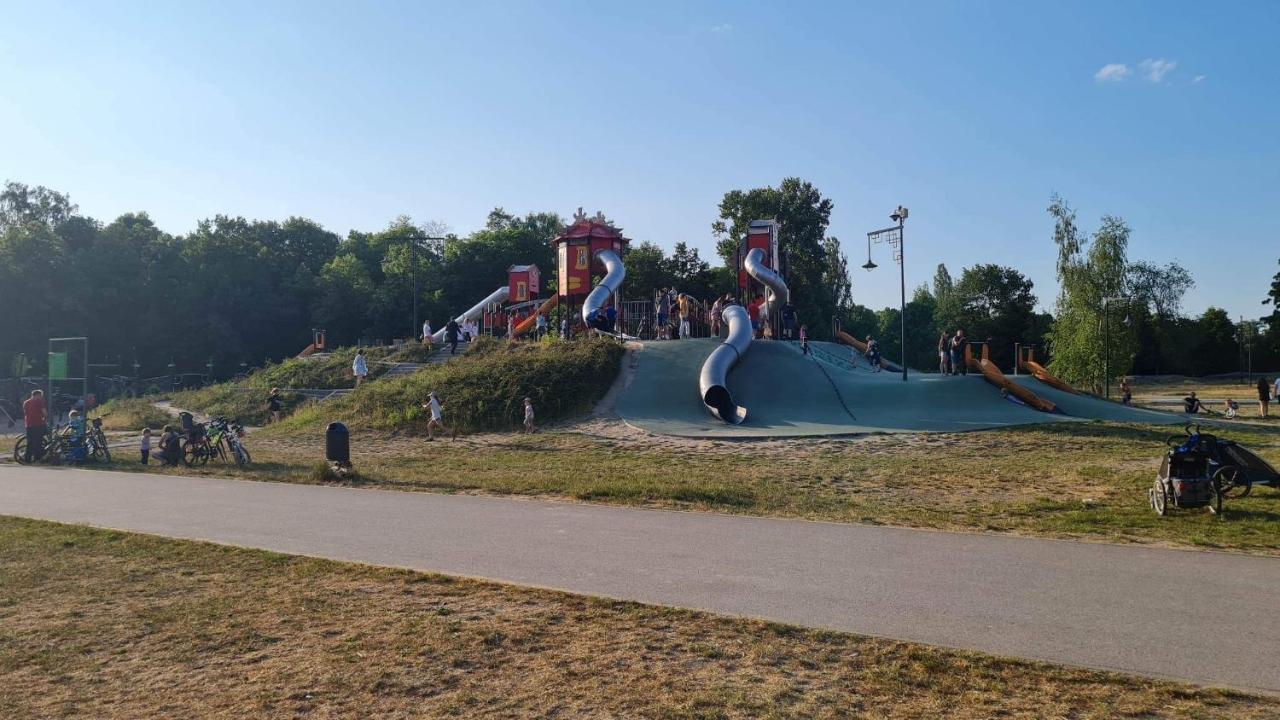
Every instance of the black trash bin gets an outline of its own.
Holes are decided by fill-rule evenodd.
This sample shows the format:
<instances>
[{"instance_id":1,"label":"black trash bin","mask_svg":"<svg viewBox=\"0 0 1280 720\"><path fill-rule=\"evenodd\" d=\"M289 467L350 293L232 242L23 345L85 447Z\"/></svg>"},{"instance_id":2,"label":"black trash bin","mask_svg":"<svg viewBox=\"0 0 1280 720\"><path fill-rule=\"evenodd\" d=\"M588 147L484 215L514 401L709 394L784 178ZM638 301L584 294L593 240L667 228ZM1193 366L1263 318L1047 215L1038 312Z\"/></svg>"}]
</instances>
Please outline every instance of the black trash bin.
<instances>
[{"instance_id":1,"label":"black trash bin","mask_svg":"<svg viewBox=\"0 0 1280 720\"><path fill-rule=\"evenodd\" d=\"M326 460L341 465L350 465L350 444L349 431L346 425L340 422L334 422L328 425L326 432Z\"/></svg>"},{"instance_id":2,"label":"black trash bin","mask_svg":"<svg viewBox=\"0 0 1280 720\"><path fill-rule=\"evenodd\" d=\"M184 434L189 434L194 426L194 416L189 412L184 411L179 413L180 427Z\"/></svg>"}]
</instances>

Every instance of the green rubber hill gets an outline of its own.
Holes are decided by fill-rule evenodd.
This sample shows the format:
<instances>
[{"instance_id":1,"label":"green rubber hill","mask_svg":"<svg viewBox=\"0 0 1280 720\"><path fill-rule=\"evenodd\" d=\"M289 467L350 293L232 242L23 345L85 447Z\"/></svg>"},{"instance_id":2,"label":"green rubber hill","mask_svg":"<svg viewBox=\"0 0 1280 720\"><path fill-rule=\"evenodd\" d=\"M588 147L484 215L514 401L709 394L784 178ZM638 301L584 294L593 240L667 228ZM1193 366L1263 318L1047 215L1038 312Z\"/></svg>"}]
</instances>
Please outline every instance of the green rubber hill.
<instances>
[{"instance_id":1,"label":"green rubber hill","mask_svg":"<svg viewBox=\"0 0 1280 720\"><path fill-rule=\"evenodd\" d=\"M719 342L715 338L645 343L638 354L635 374L617 402L617 411L626 422L653 433L692 437L725 438L789 437L892 432L947 432L987 429L1027 424L1096 419L1123 421L1177 423L1180 416L1125 407L1101 399L1060 392L1028 377L1015 380L1062 407L1062 413L1045 414L1004 396L978 374L954 377L912 372L905 383L897 372L871 372L865 362L853 367L847 346L813 342L814 354L806 357L795 343L756 341L728 377L728 386L736 402L748 410L745 423L731 426L711 416L701 403L697 381L703 361Z\"/></svg>"}]
</instances>

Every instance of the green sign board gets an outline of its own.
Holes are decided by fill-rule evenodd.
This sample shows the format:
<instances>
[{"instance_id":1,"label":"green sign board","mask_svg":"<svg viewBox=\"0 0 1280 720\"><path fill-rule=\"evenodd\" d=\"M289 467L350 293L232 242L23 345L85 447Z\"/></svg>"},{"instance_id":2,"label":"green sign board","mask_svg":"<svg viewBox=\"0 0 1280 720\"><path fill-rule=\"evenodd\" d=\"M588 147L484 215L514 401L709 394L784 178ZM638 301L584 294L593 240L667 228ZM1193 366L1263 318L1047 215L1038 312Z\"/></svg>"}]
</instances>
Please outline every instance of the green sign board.
<instances>
[{"instance_id":1,"label":"green sign board","mask_svg":"<svg viewBox=\"0 0 1280 720\"><path fill-rule=\"evenodd\" d=\"M49 378L52 380L66 380L68 376L68 354L64 352L48 352L48 366Z\"/></svg>"}]
</instances>

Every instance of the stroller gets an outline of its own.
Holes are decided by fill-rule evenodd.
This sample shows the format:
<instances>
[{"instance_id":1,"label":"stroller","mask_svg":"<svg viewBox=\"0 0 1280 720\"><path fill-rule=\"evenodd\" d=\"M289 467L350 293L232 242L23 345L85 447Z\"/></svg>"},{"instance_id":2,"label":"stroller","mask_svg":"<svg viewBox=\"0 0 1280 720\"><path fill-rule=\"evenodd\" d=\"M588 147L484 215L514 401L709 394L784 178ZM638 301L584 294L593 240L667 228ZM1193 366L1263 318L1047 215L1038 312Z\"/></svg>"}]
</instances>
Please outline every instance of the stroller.
<instances>
[{"instance_id":1,"label":"stroller","mask_svg":"<svg viewBox=\"0 0 1280 720\"><path fill-rule=\"evenodd\" d=\"M1223 499L1231 496L1246 497L1255 485L1269 485L1280 490L1280 474L1260 457L1232 441L1202 433L1198 424L1193 431L1188 423L1182 436L1172 436L1166 441L1169 448L1149 495L1150 505L1160 515L1166 515L1170 508L1208 507L1214 513L1221 512Z\"/></svg>"}]
</instances>

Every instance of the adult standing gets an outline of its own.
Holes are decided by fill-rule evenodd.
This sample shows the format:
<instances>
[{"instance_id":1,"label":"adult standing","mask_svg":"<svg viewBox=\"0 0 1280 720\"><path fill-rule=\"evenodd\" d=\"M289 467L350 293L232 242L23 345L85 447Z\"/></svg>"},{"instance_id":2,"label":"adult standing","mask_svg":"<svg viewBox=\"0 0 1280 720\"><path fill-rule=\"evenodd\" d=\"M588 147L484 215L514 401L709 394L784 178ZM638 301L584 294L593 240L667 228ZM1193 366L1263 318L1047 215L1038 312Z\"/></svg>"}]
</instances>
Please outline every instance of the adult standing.
<instances>
[{"instance_id":1,"label":"adult standing","mask_svg":"<svg viewBox=\"0 0 1280 720\"><path fill-rule=\"evenodd\" d=\"M432 337L433 331L429 319L424 321L422 328L422 343L429 348L432 346Z\"/></svg>"},{"instance_id":2,"label":"adult standing","mask_svg":"<svg viewBox=\"0 0 1280 720\"><path fill-rule=\"evenodd\" d=\"M456 354L456 350L459 340L460 326L455 319L450 319L445 328L445 334L446 344L449 346L451 355Z\"/></svg>"},{"instance_id":3,"label":"adult standing","mask_svg":"<svg viewBox=\"0 0 1280 720\"><path fill-rule=\"evenodd\" d=\"M667 288L662 288L659 292L656 301L656 320L658 333L661 339L668 339L667 329L670 310L670 296Z\"/></svg>"},{"instance_id":4,"label":"adult standing","mask_svg":"<svg viewBox=\"0 0 1280 720\"><path fill-rule=\"evenodd\" d=\"M718 337L720 333L720 329L723 307L723 300L717 296L710 310L709 323L710 333L712 337Z\"/></svg>"},{"instance_id":5,"label":"adult standing","mask_svg":"<svg viewBox=\"0 0 1280 720\"><path fill-rule=\"evenodd\" d=\"M797 309L792 303L788 302L782 306L780 313L783 327L783 338L787 340L795 339L797 323Z\"/></svg>"},{"instance_id":6,"label":"adult standing","mask_svg":"<svg viewBox=\"0 0 1280 720\"><path fill-rule=\"evenodd\" d=\"M1132 391L1130 381L1128 377L1123 377L1120 381L1120 388L1122 399L1121 398L1122 405L1128 406L1132 406Z\"/></svg>"},{"instance_id":7,"label":"adult standing","mask_svg":"<svg viewBox=\"0 0 1280 720\"><path fill-rule=\"evenodd\" d=\"M967 363L965 360L965 352L968 345L968 339L965 337L963 329L957 329L956 333L951 340L951 353L952 375L967 375Z\"/></svg>"},{"instance_id":8,"label":"adult standing","mask_svg":"<svg viewBox=\"0 0 1280 720\"><path fill-rule=\"evenodd\" d=\"M1257 388L1261 417L1265 418L1269 417L1269 403L1271 391L1271 385L1264 376L1258 379Z\"/></svg>"},{"instance_id":9,"label":"adult standing","mask_svg":"<svg viewBox=\"0 0 1280 720\"><path fill-rule=\"evenodd\" d=\"M24 462L29 464L36 460L43 459L44 438L47 432L47 416L43 390L35 389L23 404L24 425L26 438L26 445L24 453Z\"/></svg>"},{"instance_id":10,"label":"adult standing","mask_svg":"<svg viewBox=\"0 0 1280 720\"><path fill-rule=\"evenodd\" d=\"M352 369L356 386L359 387L368 374L368 368L366 359L361 350L358 349L352 364Z\"/></svg>"},{"instance_id":11,"label":"adult standing","mask_svg":"<svg viewBox=\"0 0 1280 720\"><path fill-rule=\"evenodd\" d=\"M677 297L677 306L679 318L679 324L678 337L681 339L688 339L690 335L690 322L689 318L690 308L690 299L686 293L679 293Z\"/></svg>"},{"instance_id":12,"label":"adult standing","mask_svg":"<svg viewBox=\"0 0 1280 720\"><path fill-rule=\"evenodd\" d=\"M882 368L880 360L880 354L879 343L874 339L872 335L868 335L865 341L867 350L866 354L868 362L871 367L873 372L880 372Z\"/></svg>"},{"instance_id":13,"label":"adult standing","mask_svg":"<svg viewBox=\"0 0 1280 720\"><path fill-rule=\"evenodd\" d=\"M949 339L947 332L943 330L938 341L939 365L940 374L945 375L949 374L950 367L949 358L950 354Z\"/></svg>"}]
</instances>

